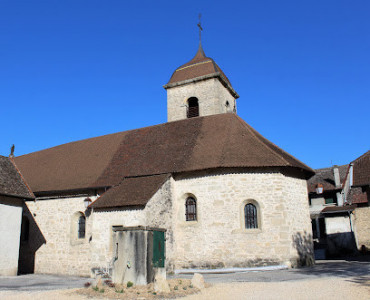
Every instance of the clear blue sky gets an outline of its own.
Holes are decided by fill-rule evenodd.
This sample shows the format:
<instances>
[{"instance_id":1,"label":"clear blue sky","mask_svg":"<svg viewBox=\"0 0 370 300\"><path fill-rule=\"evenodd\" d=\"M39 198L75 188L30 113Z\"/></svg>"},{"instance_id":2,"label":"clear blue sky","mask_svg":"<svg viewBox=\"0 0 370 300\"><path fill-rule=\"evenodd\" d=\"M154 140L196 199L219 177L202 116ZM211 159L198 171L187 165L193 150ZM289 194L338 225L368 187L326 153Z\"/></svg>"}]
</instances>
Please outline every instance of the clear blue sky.
<instances>
[{"instance_id":1,"label":"clear blue sky","mask_svg":"<svg viewBox=\"0 0 370 300\"><path fill-rule=\"evenodd\" d=\"M166 93L162 86L167 83L173 71L180 65L190 60L196 52L198 44L197 17L202 12L203 44L206 55L213 58L223 70L240 96L238 100L238 114L264 136L313 168L348 163L370 149L369 101L370 97L370 1L343 1L337 0L283 1L120 1L36 0L28 1L0 0L0 155L9 155L11 144L15 144L15 154L20 155L77 140L166 122Z\"/></svg>"}]
</instances>

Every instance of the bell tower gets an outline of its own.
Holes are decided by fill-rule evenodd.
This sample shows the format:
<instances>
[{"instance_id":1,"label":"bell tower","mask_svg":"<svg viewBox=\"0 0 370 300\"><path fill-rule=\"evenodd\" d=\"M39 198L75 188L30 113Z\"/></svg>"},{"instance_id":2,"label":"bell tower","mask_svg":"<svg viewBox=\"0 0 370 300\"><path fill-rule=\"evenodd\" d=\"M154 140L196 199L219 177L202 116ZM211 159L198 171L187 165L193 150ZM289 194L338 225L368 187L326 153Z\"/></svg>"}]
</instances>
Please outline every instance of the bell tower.
<instances>
[{"instance_id":1,"label":"bell tower","mask_svg":"<svg viewBox=\"0 0 370 300\"><path fill-rule=\"evenodd\" d=\"M229 80L212 58L206 57L200 42L197 53L192 60L176 69L169 81L164 87L167 91L167 106L168 122L172 121L200 116L204 116L225 113L236 113L236 100L239 96L233 88Z\"/></svg>"},{"instance_id":2,"label":"bell tower","mask_svg":"<svg viewBox=\"0 0 370 300\"><path fill-rule=\"evenodd\" d=\"M240 97L233 88L229 80L212 58L206 57L201 42L201 35L202 29L199 16L199 23L197 24L199 28L199 48L192 60L176 69L172 75L168 83L164 87L167 91L167 118L169 122L188 118L225 113L236 113L236 99Z\"/></svg>"}]
</instances>

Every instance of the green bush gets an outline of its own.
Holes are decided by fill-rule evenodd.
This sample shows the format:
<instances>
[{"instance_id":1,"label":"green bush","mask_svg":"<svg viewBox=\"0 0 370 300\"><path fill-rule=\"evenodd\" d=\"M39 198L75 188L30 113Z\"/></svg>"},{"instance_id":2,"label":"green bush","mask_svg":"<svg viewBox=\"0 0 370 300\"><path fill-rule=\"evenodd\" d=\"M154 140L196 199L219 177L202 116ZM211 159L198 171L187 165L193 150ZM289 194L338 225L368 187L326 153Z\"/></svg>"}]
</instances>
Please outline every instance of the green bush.
<instances>
[{"instance_id":1,"label":"green bush","mask_svg":"<svg viewBox=\"0 0 370 300\"><path fill-rule=\"evenodd\" d=\"M129 288L133 286L134 285L133 282L129 281L127 283L127 288Z\"/></svg>"}]
</instances>

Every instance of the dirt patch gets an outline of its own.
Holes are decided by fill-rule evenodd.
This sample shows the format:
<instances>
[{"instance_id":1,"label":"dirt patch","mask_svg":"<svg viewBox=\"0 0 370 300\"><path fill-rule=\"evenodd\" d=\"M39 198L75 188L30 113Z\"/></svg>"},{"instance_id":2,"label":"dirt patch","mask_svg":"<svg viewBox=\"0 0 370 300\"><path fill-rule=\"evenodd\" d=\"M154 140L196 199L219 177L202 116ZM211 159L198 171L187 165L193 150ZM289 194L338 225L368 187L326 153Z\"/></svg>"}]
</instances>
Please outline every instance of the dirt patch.
<instances>
[{"instance_id":1,"label":"dirt patch","mask_svg":"<svg viewBox=\"0 0 370 300\"><path fill-rule=\"evenodd\" d=\"M167 281L170 288L170 293L159 293L154 290L154 285L153 283L146 285L127 287L127 285L121 285L117 284L111 287L107 286L98 287L92 286L85 288L76 290L75 293L86 296L94 298L124 299L150 299L177 298L186 296L200 292L200 290L192 286L190 279L172 279Z\"/></svg>"}]
</instances>

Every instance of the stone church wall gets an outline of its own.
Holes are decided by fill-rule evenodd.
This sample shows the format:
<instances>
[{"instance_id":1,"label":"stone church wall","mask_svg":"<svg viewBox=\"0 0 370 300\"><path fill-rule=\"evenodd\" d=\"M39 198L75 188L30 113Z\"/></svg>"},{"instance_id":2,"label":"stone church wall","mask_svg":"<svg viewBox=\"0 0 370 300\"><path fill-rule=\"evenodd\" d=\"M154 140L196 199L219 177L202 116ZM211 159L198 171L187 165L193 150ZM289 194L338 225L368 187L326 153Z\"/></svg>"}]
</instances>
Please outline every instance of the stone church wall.
<instances>
[{"instance_id":1,"label":"stone church wall","mask_svg":"<svg viewBox=\"0 0 370 300\"><path fill-rule=\"evenodd\" d=\"M30 234L30 239L34 238L37 230L37 234L42 236L44 242L38 249L35 256L35 273L72 275L83 276L91 276L98 269L109 268L114 257L114 246L112 242L112 226L145 226L167 228L167 240L172 241L171 220L171 178L152 197L145 208L108 209L104 211L95 211L89 215L86 211L86 234L84 239L78 239L71 227L77 226L75 213L85 213L83 201L86 197L79 197L31 201L27 202L27 208L34 219L35 227ZM167 250L170 254L172 250L169 242ZM97 197L90 197L93 201Z\"/></svg>"},{"instance_id":2,"label":"stone church wall","mask_svg":"<svg viewBox=\"0 0 370 300\"><path fill-rule=\"evenodd\" d=\"M174 248L175 254L171 259L176 269L186 268L245 267L254 265L275 264L283 264L294 265L312 262L312 237L308 203L307 185L305 180L286 176L277 172L259 172L229 173L225 172L216 173L204 173L192 176L183 176L175 178L174 229ZM244 205L251 200L256 204L259 209L260 225L258 229L245 229L244 220ZM197 201L197 221L185 221L185 201L188 196L194 196Z\"/></svg>"},{"instance_id":3,"label":"stone church wall","mask_svg":"<svg viewBox=\"0 0 370 300\"><path fill-rule=\"evenodd\" d=\"M167 89L167 99L168 121L173 121L187 118L187 101L190 97L194 97L198 98L199 104L199 116L205 116L223 113L232 112L235 104L235 99L225 87L221 83L217 78L212 78L202 81L201 81ZM226 101L229 101L229 107L226 107Z\"/></svg>"},{"instance_id":4,"label":"stone church wall","mask_svg":"<svg viewBox=\"0 0 370 300\"><path fill-rule=\"evenodd\" d=\"M32 215L36 225L30 228L30 242L41 234L44 242L38 249L35 256L34 273L55 274L63 274L83 276L90 276L90 271L91 256L90 249L90 238L92 234L91 228L92 222L91 216L86 218L86 234L84 239L78 239L72 226L77 227L77 223L73 218L76 213L84 213L85 209L83 201L86 197L75 197L71 198L55 199L31 201L26 202L27 207ZM95 200L95 197L90 196L91 200Z\"/></svg>"},{"instance_id":5,"label":"stone church wall","mask_svg":"<svg viewBox=\"0 0 370 300\"><path fill-rule=\"evenodd\" d=\"M115 251L112 240L113 236L112 226L122 226L126 227L139 226L146 226L164 228L168 229L167 232L167 240L172 240L171 221L171 178L155 193L148 203L145 208L121 209L117 208L112 210L100 211L94 211L93 216L93 230L92 253L92 269L96 269L109 266L111 263L115 255L114 251ZM171 254L172 248L167 243L167 252Z\"/></svg>"}]
</instances>

